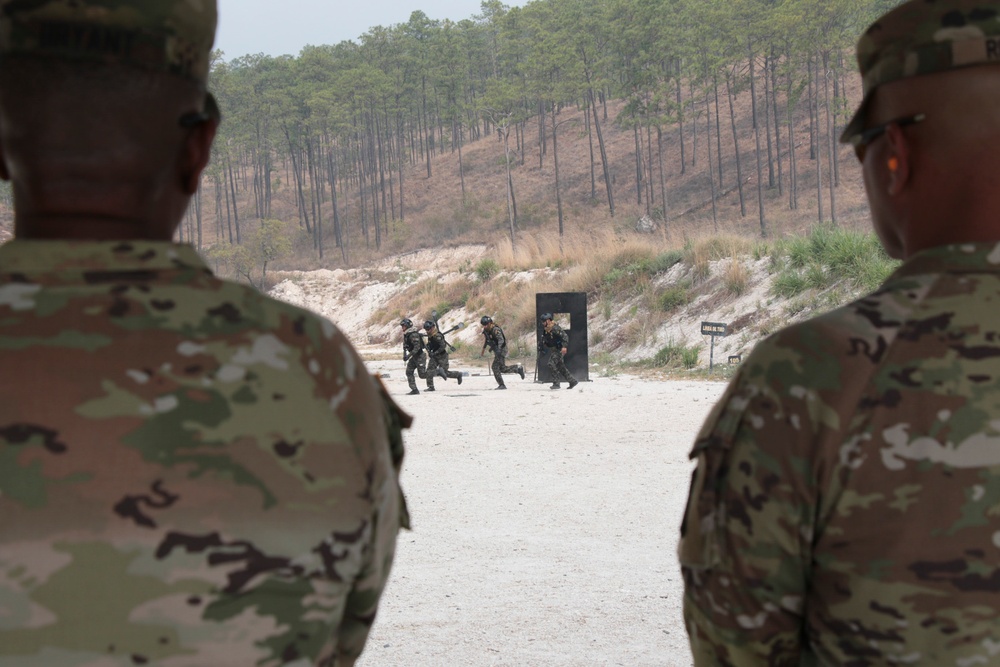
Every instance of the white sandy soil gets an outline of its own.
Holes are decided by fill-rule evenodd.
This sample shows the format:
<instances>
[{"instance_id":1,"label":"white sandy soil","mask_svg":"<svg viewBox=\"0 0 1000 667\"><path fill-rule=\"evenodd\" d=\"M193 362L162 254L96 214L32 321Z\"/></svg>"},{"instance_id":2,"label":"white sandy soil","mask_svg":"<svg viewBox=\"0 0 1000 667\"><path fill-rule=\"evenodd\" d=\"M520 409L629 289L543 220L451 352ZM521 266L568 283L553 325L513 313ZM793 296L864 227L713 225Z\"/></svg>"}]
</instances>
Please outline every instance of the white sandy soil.
<instances>
[{"instance_id":1,"label":"white sandy soil","mask_svg":"<svg viewBox=\"0 0 1000 667\"><path fill-rule=\"evenodd\" d=\"M497 391L487 368L452 368L472 372L461 384L436 380L437 391L409 397L401 362L368 362L371 371L390 374L384 381L400 405L416 418L407 436L407 455L402 476L415 530L401 534L393 573L360 666L367 667L412 666L587 666L602 665L688 667L691 662L681 618L682 585L675 555L680 521L686 500L692 464L686 458L695 434L725 385L717 382L656 382L625 376L593 378L569 391L531 382L507 375L508 392Z\"/></svg>"}]
</instances>

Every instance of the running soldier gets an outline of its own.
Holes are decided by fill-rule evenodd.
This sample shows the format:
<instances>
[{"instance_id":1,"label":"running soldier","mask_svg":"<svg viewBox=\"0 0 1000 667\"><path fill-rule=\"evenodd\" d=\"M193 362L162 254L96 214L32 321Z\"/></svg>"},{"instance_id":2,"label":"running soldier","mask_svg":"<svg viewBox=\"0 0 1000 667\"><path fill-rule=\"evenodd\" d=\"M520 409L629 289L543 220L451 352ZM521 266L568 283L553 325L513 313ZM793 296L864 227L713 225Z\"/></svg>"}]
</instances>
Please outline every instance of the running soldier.
<instances>
[{"instance_id":1,"label":"running soldier","mask_svg":"<svg viewBox=\"0 0 1000 667\"><path fill-rule=\"evenodd\" d=\"M445 380L453 378L458 380L458 384L462 385L462 373L455 371L448 371L449 365L448 344L443 335L438 329L436 323L430 319L422 324L428 338L426 345L429 358L426 371L427 391L435 391L433 382L435 374Z\"/></svg>"},{"instance_id":2,"label":"running soldier","mask_svg":"<svg viewBox=\"0 0 1000 667\"><path fill-rule=\"evenodd\" d=\"M491 366L494 376L498 383L497 390L507 390L501 374L517 373L523 381L525 374L524 367L520 364L508 366L505 361L508 353L506 339L501 327L494 322L490 316L483 316L480 323L483 327L484 343L480 354L482 358L487 347L493 352L494 358Z\"/></svg>"},{"instance_id":3,"label":"running soldier","mask_svg":"<svg viewBox=\"0 0 1000 667\"><path fill-rule=\"evenodd\" d=\"M549 349L547 363L553 379L553 383L550 388L559 390L561 381L568 381L570 390L579 383L566 368L564 357L568 351L569 335L559 325L555 324L551 313L544 313L541 317L544 329L542 336L542 345Z\"/></svg>"},{"instance_id":4,"label":"running soldier","mask_svg":"<svg viewBox=\"0 0 1000 667\"><path fill-rule=\"evenodd\" d=\"M420 333L413 325L412 319L404 318L400 323L403 333L403 360L407 363L405 373L410 390L409 395L419 394L415 379L415 373L422 379L426 379L426 360L425 345Z\"/></svg>"}]
</instances>

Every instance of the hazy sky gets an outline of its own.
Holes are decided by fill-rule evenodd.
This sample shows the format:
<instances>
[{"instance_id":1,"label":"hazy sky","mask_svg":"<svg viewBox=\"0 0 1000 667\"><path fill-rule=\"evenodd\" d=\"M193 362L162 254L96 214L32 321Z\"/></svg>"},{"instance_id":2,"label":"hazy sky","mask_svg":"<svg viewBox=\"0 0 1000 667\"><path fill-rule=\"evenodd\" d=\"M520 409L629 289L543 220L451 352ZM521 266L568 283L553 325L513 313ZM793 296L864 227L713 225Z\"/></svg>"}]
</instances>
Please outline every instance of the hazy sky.
<instances>
[{"instance_id":1,"label":"hazy sky","mask_svg":"<svg viewBox=\"0 0 1000 667\"><path fill-rule=\"evenodd\" d=\"M297 56L305 45L334 44L344 40L358 41L359 36L375 26L388 26L407 22L413 11L421 10L431 19L450 19L457 22L481 13L480 0L278 0L219 0L219 27L215 47L224 50L225 61L244 55L260 53L275 56L287 54ZM525 0L507 0L504 4L511 6L524 6Z\"/></svg>"}]
</instances>

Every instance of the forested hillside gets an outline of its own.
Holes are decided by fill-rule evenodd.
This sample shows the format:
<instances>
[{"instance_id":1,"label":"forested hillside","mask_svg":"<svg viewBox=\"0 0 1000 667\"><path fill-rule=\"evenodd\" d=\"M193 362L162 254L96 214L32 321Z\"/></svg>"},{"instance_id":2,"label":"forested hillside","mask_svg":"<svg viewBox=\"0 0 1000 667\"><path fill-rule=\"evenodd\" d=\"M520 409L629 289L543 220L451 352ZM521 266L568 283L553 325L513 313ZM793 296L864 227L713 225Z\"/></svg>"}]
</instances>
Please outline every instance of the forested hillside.
<instances>
[{"instance_id":1,"label":"forested hillside","mask_svg":"<svg viewBox=\"0 0 1000 667\"><path fill-rule=\"evenodd\" d=\"M818 221L863 225L866 213L856 164L837 138L859 98L852 46L863 29L895 0L535 0L520 8L486 0L477 15L461 21L435 20L416 10L406 24L372 28L358 40L305 48L297 57L215 55L211 86L225 115L211 164L181 234L251 280L274 262L298 266L357 266L377 256L453 241L495 241L500 234L516 249L521 237L543 230L561 237L597 226L631 229L642 214L656 222L661 235L699 230L774 236L802 230Z\"/></svg>"}]
</instances>

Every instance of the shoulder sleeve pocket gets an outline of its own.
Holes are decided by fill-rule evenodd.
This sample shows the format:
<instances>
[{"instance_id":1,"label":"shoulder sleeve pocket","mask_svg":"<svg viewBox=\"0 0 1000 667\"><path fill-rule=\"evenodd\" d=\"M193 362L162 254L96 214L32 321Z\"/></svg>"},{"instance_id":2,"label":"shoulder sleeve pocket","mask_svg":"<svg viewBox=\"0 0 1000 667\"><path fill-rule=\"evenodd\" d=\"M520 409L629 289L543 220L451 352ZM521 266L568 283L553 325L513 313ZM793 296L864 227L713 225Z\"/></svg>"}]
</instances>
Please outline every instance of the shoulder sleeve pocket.
<instances>
[{"instance_id":1,"label":"shoulder sleeve pocket","mask_svg":"<svg viewBox=\"0 0 1000 667\"><path fill-rule=\"evenodd\" d=\"M748 403L747 388L741 383L739 374L710 413L696 439L690 458L698 460L692 475L688 500L682 521L678 555L682 567L698 570L708 569L719 564L721 557L719 528L724 524L723 519L725 508L719 488L736 433Z\"/></svg>"}]
</instances>

